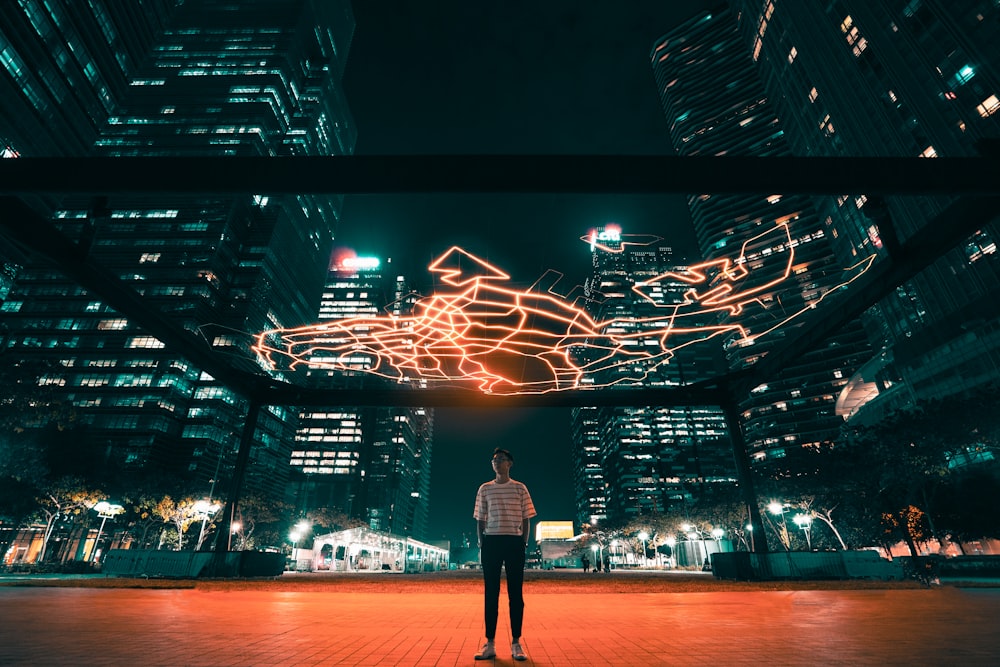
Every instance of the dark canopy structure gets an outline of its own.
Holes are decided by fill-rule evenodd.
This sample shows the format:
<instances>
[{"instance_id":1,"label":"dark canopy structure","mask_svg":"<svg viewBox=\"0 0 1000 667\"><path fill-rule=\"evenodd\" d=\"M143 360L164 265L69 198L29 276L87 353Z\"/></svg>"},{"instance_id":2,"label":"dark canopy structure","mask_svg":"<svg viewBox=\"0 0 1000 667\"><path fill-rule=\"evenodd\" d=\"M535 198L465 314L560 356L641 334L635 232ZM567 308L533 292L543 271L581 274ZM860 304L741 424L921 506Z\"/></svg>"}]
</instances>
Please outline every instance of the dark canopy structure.
<instances>
[{"instance_id":1,"label":"dark canopy structure","mask_svg":"<svg viewBox=\"0 0 1000 667\"><path fill-rule=\"evenodd\" d=\"M223 158L30 158L0 160L0 234L28 254L46 260L202 370L249 401L249 409L220 538L226 539L253 438L257 410L266 405L426 406L431 407L525 407L721 405L726 410L740 482L757 539L754 550L767 552L736 405L753 388L775 378L797 357L838 330L1000 214L1000 160L993 158L870 158L530 156L339 157ZM113 194L214 193L277 194L282 193L342 193L454 192L642 193L743 192L834 194L853 192L888 195L947 194L960 196L918 233L905 240L891 238L891 229L882 230L889 257L875 263L862 277L828 299L778 345L750 368L676 388L615 388L501 396L460 389L422 389L379 383L349 389L299 386L264 371L252 358L242 359L212 348L205 339L146 304L138 293L89 256L88 248L69 238L30 206L27 198L40 195L85 194L98 198Z\"/></svg>"}]
</instances>

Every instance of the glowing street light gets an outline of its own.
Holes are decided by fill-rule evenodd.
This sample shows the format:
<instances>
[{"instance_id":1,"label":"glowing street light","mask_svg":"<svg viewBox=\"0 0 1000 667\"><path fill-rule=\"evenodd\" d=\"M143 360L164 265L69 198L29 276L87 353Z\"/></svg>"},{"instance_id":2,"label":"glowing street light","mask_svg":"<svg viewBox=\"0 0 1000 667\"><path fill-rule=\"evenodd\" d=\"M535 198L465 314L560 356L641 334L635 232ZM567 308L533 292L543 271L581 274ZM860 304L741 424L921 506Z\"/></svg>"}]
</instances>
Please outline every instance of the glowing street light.
<instances>
[{"instance_id":1,"label":"glowing street light","mask_svg":"<svg viewBox=\"0 0 1000 667\"><path fill-rule=\"evenodd\" d=\"M780 516L781 522L781 529L782 541L786 551L790 550L790 540L785 519L785 504L773 501L766 506L771 515Z\"/></svg>"},{"instance_id":2,"label":"glowing street light","mask_svg":"<svg viewBox=\"0 0 1000 667\"><path fill-rule=\"evenodd\" d=\"M670 555L668 561L668 567L674 567L676 562L674 549L677 543L677 541L675 537L671 535L666 538L665 543L669 547L670 551Z\"/></svg>"},{"instance_id":3,"label":"glowing street light","mask_svg":"<svg viewBox=\"0 0 1000 667\"><path fill-rule=\"evenodd\" d=\"M91 561L96 562L100 553L98 549L99 542L107 519L112 518L126 511L123 506L105 501L100 501L94 506L94 510L98 512L98 516L102 519L101 523L94 545Z\"/></svg>"},{"instance_id":4,"label":"glowing street light","mask_svg":"<svg viewBox=\"0 0 1000 667\"><path fill-rule=\"evenodd\" d=\"M298 547L299 541L312 529L312 524L305 520L302 520L297 523L289 534L289 539L293 543L292 558L295 564L297 570L298 558Z\"/></svg>"},{"instance_id":5,"label":"glowing street light","mask_svg":"<svg viewBox=\"0 0 1000 667\"><path fill-rule=\"evenodd\" d=\"M209 500L202 499L195 502L193 508L197 516L201 518L201 525L196 550L200 550L204 541L207 520L215 515L222 506Z\"/></svg>"},{"instance_id":6,"label":"glowing street light","mask_svg":"<svg viewBox=\"0 0 1000 667\"><path fill-rule=\"evenodd\" d=\"M701 560L703 567L708 558L707 544L705 540L705 533L695 526L689 523L684 523L681 527L690 541L700 540L702 548L702 558Z\"/></svg>"},{"instance_id":7,"label":"glowing street light","mask_svg":"<svg viewBox=\"0 0 1000 667\"><path fill-rule=\"evenodd\" d=\"M799 513L794 516L793 520L798 527L804 532L807 543L807 547L811 552L811 538L810 531L812 519L809 515Z\"/></svg>"}]
</instances>

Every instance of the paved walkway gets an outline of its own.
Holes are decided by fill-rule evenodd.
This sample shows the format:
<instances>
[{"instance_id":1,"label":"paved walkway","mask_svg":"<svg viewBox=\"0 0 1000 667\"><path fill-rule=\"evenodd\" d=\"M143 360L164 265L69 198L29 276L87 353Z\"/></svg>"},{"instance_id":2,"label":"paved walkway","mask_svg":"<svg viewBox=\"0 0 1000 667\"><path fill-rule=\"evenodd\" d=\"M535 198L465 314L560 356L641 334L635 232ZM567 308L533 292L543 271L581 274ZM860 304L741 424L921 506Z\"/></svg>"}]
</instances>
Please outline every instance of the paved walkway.
<instances>
[{"instance_id":1,"label":"paved walkway","mask_svg":"<svg viewBox=\"0 0 1000 667\"><path fill-rule=\"evenodd\" d=\"M0 587L0 665L152 666L349 665L447 666L476 664L472 658L482 640L481 597L470 592L322 592L275 590L125 589ZM524 643L529 665L575 666L688 665L997 665L1000 654L1000 589L960 589L943 587L926 590L824 590L664 593L532 593L528 589ZM502 619L495 665L513 665L507 645L509 630Z\"/></svg>"}]
</instances>

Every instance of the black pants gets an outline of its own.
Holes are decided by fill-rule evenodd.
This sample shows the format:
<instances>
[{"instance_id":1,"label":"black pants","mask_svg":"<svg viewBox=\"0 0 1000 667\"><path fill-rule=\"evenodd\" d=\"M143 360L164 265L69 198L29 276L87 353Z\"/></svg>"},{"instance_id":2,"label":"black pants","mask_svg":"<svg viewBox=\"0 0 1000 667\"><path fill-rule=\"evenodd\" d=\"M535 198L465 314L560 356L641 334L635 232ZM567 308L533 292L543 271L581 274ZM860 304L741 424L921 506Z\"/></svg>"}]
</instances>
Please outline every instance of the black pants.
<instances>
[{"instance_id":1,"label":"black pants","mask_svg":"<svg viewBox=\"0 0 1000 667\"><path fill-rule=\"evenodd\" d=\"M509 604L510 623L512 638L517 639L521 636L524 604L522 592L526 548L523 539L520 535L482 535L481 562L483 568L485 588L485 637L490 640L495 640L498 617L501 571L501 567L505 567Z\"/></svg>"}]
</instances>

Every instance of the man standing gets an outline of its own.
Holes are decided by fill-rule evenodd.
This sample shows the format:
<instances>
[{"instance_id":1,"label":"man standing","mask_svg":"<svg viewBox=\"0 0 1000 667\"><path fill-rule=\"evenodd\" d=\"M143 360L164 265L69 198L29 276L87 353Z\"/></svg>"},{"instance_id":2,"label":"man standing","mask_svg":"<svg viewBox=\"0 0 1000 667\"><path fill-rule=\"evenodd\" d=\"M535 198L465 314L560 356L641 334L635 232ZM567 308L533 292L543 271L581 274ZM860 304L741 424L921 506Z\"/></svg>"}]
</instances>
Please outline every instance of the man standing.
<instances>
[{"instance_id":1,"label":"man standing","mask_svg":"<svg viewBox=\"0 0 1000 667\"><path fill-rule=\"evenodd\" d=\"M511 651L513 660L523 661L527 658L520 644L524 605L522 591L526 549L530 533L530 519L537 514L526 486L510 477L510 470L513 464L513 456L506 449L496 448L491 463L497 478L481 485L477 493L474 516L477 521L477 532L485 585L485 627L486 643L475 657L478 661L496 657L495 638L498 619L501 567L505 568L507 585L512 642Z\"/></svg>"}]
</instances>

